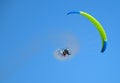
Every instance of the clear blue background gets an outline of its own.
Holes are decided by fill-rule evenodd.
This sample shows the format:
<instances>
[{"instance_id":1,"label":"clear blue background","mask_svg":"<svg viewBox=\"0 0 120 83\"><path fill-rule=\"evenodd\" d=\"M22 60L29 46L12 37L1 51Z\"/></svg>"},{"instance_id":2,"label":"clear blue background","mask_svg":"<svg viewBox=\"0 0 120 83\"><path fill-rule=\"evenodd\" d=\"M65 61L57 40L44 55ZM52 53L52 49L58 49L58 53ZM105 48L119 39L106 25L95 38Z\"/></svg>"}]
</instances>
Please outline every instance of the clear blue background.
<instances>
[{"instance_id":1,"label":"clear blue background","mask_svg":"<svg viewBox=\"0 0 120 83\"><path fill-rule=\"evenodd\" d=\"M0 83L120 83L120 36L120 27L119 29L120 21L120 0L0 0ZM78 53L70 60L64 61L60 61L54 58L53 53L57 48L63 44L59 43L63 41L63 40L58 41L57 35L61 35L64 33L69 33L74 35L79 44L78 44L80 48ZM82 16L78 15L71 15L67 16L66 13L74 10L79 11L84 11L89 13L99 20L104 27L108 37L108 44L107 49L104 53L100 53L101 45L101 40L98 32L95 28L87 19ZM53 39L55 35L57 39Z\"/></svg>"}]
</instances>

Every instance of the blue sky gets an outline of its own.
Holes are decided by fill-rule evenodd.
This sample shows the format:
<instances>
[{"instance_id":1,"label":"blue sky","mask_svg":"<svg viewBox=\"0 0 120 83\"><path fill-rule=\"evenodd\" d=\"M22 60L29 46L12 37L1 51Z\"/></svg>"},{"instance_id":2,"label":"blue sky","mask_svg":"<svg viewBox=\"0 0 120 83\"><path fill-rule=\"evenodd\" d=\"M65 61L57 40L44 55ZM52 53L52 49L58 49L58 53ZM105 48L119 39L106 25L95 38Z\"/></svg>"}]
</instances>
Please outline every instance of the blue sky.
<instances>
[{"instance_id":1,"label":"blue sky","mask_svg":"<svg viewBox=\"0 0 120 83\"><path fill-rule=\"evenodd\" d=\"M98 1L92 0L0 0L0 83L120 83L120 49L120 43L119 45L120 39L119 40L120 31L119 26L120 12L119 7L120 9L120 0L96 0ZM58 48L64 47L64 41L66 41L64 35L69 35L73 37L77 42L79 49L78 53L70 60L62 61L57 60L53 55L54 51ZM82 16L78 15L73 15L67 16L66 14L70 11L74 10L79 11L84 11L89 13L99 20L103 26L107 34L108 38L108 44L107 49L104 53L100 53L101 45L101 40L98 32L95 28L87 19Z\"/></svg>"}]
</instances>

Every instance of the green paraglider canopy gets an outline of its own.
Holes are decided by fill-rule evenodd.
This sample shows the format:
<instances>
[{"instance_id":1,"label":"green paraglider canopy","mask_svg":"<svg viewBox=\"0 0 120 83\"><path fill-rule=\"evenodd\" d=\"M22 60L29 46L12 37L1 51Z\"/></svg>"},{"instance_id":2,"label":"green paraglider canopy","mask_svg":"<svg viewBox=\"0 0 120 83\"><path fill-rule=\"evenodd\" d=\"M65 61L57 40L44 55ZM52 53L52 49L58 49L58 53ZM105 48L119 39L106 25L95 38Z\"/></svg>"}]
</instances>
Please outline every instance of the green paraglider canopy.
<instances>
[{"instance_id":1,"label":"green paraglider canopy","mask_svg":"<svg viewBox=\"0 0 120 83\"><path fill-rule=\"evenodd\" d=\"M68 13L67 14L67 15L72 14L80 14L88 19L96 28L99 32L102 40L102 47L101 51L102 53L106 50L107 42L107 37L104 29L98 20L96 19L91 15L85 12L81 11L80 12L78 11L73 11Z\"/></svg>"}]
</instances>

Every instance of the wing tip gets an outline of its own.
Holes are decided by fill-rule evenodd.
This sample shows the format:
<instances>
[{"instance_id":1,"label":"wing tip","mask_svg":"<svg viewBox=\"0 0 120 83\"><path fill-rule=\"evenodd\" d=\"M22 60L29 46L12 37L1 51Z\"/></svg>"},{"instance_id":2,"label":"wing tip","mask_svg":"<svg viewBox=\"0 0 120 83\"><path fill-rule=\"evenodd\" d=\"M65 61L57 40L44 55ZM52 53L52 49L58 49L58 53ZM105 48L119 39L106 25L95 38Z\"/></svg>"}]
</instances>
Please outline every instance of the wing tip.
<instances>
[{"instance_id":1,"label":"wing tip","mask_svg":"<svg viewBox=\"0 0 120 83\"><path fill-rule=\"evenodd\" d=\"M68 12L67 15L74 14L80 14L80 11L70 11L72 12Z\"/></svg>"},{"instance_id":2,"label":"wing tip","mask_svg":"<svg viewBox=\"0 0 120 83\"><path fill-rule=\"evenodd\" d=\"M104 41L104 45L101 50L101 54L102 53L106 50L107 45L107 41Z\"/></svg>"}]
</instances>

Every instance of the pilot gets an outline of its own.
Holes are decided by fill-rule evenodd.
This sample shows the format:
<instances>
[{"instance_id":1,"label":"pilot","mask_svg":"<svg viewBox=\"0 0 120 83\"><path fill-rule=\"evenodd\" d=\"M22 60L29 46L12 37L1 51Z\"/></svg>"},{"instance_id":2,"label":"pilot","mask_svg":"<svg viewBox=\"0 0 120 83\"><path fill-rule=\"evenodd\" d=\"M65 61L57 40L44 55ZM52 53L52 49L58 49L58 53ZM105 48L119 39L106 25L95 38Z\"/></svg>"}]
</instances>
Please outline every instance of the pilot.
<instances>
[{"instance_id":1,"label":"pilot","mask_svg":"<svg viewBox=\"0 0 120 83\"><path fill-rule=\"evenodd\" d=\"M63 56L70 55L72 54L70 54L68 49L64 49L63 52Z\"/></svg>"}]
</instances>

